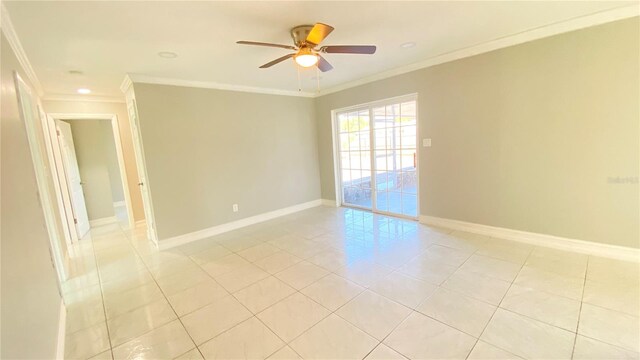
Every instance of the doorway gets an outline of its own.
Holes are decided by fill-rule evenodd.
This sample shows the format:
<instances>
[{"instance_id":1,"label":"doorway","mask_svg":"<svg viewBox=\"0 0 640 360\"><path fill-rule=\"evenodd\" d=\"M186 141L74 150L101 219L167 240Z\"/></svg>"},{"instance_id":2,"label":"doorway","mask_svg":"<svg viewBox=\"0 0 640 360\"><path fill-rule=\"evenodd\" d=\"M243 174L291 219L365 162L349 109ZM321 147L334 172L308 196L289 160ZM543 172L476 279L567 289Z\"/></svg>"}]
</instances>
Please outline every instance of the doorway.
<instances>
[{"instance_id":1,"label":"doorway","mask_svg":"<svg viewBox=\"0 0 640 360\"><path fill-rule=\"evenodd\" d=\"M341 205L370 210L374 212L413 219L417 219L419 213L418 196L417 111L417 95L410 95L332 111L335 131L337 195Z\"/></svg>"},{"instance_id":2,"label":"doorway","mask_svg":"<svg viewBox=\"0 0 640 360\"><path fill-rule=\"evenodd\" d=\"M72 243L84 237L91 227L118 223L125 228L133 226L133 215L121 142L117 117L113 114L49 114L48 120L51 125L52 151L58 173L58 189L63 200L64 218L68 231L69 237L68 241Z\"/></svg>"}]
</instances>

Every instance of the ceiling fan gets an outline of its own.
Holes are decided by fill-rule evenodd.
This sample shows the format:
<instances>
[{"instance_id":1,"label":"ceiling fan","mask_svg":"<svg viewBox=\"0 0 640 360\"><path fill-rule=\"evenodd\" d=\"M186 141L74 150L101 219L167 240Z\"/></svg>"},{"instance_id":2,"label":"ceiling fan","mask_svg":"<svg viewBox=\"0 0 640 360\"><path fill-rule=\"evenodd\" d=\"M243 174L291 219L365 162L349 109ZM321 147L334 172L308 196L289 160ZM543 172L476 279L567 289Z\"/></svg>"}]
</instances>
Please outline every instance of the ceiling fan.
<instances>
[{"instance_id":1,"label":"ceiling fan","mask_svg":"<svg viewBox=\"0 0 640 360\"><path fill-rule=\"evenodd\" d=\"M314 25L303 25L292 28L290 32L295 45L286 45L260 42L246 41L237 41L237 44L262 46L282 48L297 51L294 53L288 54L263 65L259 68L267 68L291 58L293 58L297 64L303 67L310 67L316 65L320 71L325 72L331 70L333 67L328 61L321 56L321 53L362 54L374 54L376 50L376 46L370 45L332 45L317 47L334 29L333 27L322 23L317 23Z\"/></svg>"}]
</instances>

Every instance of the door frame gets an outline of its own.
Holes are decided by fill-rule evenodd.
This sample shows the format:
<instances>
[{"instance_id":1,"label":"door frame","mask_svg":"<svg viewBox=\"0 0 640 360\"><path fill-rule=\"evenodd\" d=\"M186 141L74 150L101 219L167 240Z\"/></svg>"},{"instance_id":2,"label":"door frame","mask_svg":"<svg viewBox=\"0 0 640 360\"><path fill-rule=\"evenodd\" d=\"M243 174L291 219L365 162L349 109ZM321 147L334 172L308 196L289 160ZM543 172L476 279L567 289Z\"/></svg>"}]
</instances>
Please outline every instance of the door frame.
<instances>
[{"instance_id":1,"label":"door frame","mask_svg":"<svg viewBox=\"0 0 640 360\"><path fill-rule=\"evenodd\" d=\"M386 215L414 220L418 219L420 215L420 195L421 191L420 176L420 122L418 92L373 101L331 110L332 142L335 186L335 203L336 207L344 206ZM339 144L339 128L337 116L338 113L346 112L365 108L369 111L371 135L370 145L372 153L371 160L371 172L375 175L374 140L374 123L371 111L372 107L384 106L409 101L415 101L416 105L416 179L417 183L416 192L417 201L416 208L417 213L415 217L384 211L376 210L375 179L373 175L371 187L372 195L372 207L370 210L361 206L344 203L342 193L341 162Z\"/></svg>"},{"instance_id":2,"label":"door frame","mask_svg":"<svg viewBox=\"0 0 640 360\"><path fill-rule=\"evenodd\" d=\"M33 123L29 123L25 116L23 105L22 93L20 86L26 91L32 102L32 107L36 110L34 121L40 121L44 132L47 125L43 116L42 106L39 97L35 95L32 89L21 77L15 70L13 73L16 96L18 104L18 108L21 121L25 127L38 189L38 197L42 207L46 228L49 238L54 266L60 284L66 280L68 275L65 268L64 255L61 249L61 241L57 227L58 223L55 214L55 205L52 201L52 195L57 196L55 189L55 170L51 163L48 173L46 164L43 157L42 145L38 139L38 130ZM47 179L50 175L54 183L54 195ZM48 154L46 134L43 134L45 151Z\"/></svg>"},{"instance_id":3,"label":"door frame","mask_svg":"<svg viewBox=\"0 0 640 360\"><path fill-rule=\"evenodd\" d=\"M160 249L156 226L154 210L148 176L140 126L135 96L132 90L124 92L127 99L127 111L129 116L132 134L133 148L135 154L139 180L138 186L141 187L141 194L145 215L144 221L146 228L147 238L159 249Z\"/></svg>"},{"instance_id":4,"label":"door frame","mask_svg":"<svg viewBox=\"0 0 640 360\"><path fill-rule=\"evenodd\" d=\"M63 166L61 162L60 143L56 131L55 124L56 120L107 120L111 122L121 179L127 212L128 226L133 228L134 222L132 204L125 164L119 127L118 119L116 114L73 113L47 113L47 119L49 126L51 142L51 148L47 151L51 151L56 162L56 166L60 168ZM63 189L62 180L66 186L67 177L59 177L59 183L55 190L63 200L65 208L72 208L69 196L63 196L64 191L68 191L68 186ZM78 240L73 219L65 210L64 215L65 222L71 231L71 236L67 239L68 243L72 243ZM76 234L75 238L72 234Z\"/></svg>"}]
</instances>

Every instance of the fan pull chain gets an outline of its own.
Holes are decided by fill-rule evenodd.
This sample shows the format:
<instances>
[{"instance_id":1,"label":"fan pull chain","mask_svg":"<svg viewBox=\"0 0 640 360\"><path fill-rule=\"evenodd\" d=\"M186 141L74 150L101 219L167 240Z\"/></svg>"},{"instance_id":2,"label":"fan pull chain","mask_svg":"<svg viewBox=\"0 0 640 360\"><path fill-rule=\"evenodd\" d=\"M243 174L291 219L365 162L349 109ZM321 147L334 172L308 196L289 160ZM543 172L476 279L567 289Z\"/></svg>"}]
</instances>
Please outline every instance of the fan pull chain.
<instances>
[{"instance_id":1,"label":"fan pull chain","mask_svg":"<svg viewBox=\"0 0 640 360\"><path fill-rule=\"evenodd\" d=\"M298 87L298 91L301 92L301 85L300 74L300 70L299 66L295 65L297 66L295 66L297 70Z\"/></svg>"}]
</instances>

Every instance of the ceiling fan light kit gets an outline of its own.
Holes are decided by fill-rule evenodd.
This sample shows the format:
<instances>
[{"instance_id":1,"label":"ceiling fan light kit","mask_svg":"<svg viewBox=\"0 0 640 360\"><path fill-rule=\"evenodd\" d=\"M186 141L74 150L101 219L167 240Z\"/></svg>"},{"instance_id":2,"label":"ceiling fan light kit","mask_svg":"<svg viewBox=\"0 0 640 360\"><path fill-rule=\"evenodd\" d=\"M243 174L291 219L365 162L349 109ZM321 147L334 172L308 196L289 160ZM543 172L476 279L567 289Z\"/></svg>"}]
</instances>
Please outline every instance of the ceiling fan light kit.
<instances>
[{"instance_id":1,"label":"ceiling fan light kit","mask_svg":"<svg viewBox=\"0 0 640 360\"><path fill-rule=\"evenodd\" d=\"M376 46L370 45L352 45L324 46L317 48L322 41L335 29L333 27L322 23L317 23L314 25L302 25L292 28L290 32L294 45L288 45L248 41L237 41L238 44L281 48L297 51L294 53L288 54L263 65L259 68L268 68L290 58L294 59L295 63L302 67L308 68L315 65L320 71L325 72L334 68L325 58L321 56L321 53L362 54L374 54L376 50Z\"/></svg>"},{"instance_id":2,"label":"ceiling fan light kit","mask_svg":"<svg viewBox=\"0 0 640 360\"><path fill-rule=\"evenodd\" d=\"M315 54L313 54L310 48L301 48L297 54L294 57L295 62L299 65L306 68L318 64L318 56Z\"/></svg>"}]
</instances>

